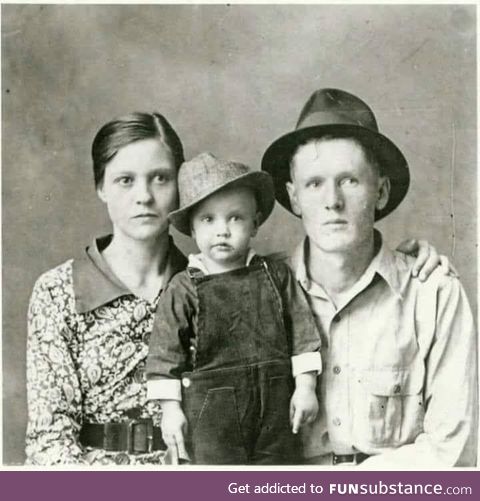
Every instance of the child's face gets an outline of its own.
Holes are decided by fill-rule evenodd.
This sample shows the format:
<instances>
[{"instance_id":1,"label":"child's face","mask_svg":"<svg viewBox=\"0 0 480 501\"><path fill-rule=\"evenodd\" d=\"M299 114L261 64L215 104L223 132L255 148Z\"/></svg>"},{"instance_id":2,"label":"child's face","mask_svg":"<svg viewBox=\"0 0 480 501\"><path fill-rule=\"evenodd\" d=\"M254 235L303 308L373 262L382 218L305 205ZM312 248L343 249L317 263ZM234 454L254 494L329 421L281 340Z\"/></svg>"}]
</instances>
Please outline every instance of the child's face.
<instances>
[{"instance_id":1,"label":"child's face","mask_svg":"<svg viewBox=\"0 0 480 501\"><path fill-rule=\"evenodd\" d=\"M192 234L206 262L207 266L212 265L212 271L229 270L244 266L251 238L257 233L259 215L254 194L251 189L239 187L226 189L212 195L198 205L195 209L191 219L192 229Z\"/></svg>"}]
</instances>

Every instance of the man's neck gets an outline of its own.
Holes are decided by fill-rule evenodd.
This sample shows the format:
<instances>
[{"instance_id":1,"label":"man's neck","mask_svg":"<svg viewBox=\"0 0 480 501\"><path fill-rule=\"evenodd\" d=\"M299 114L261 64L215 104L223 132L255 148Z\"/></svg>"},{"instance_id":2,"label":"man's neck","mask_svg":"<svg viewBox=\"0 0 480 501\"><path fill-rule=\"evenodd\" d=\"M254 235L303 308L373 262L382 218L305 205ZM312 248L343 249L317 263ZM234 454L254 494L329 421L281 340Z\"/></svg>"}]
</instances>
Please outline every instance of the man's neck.
<instances>
[{"instance_id":1,"label":"man's neck","mask_svg":"<svg viewBox=\"0 0 480 501\"><path fill-rule=\"evenodd\" d=\"M309 276L313 281L322 286L333 301L337 305L337 299L350 290L363 274L371 262L375 254L375 248L373 234L372 238L355 247L354 249L341 252L326 252L317 246L309 239L308 253L306 256L306 263Z\"/></svg>"}]
</instances>

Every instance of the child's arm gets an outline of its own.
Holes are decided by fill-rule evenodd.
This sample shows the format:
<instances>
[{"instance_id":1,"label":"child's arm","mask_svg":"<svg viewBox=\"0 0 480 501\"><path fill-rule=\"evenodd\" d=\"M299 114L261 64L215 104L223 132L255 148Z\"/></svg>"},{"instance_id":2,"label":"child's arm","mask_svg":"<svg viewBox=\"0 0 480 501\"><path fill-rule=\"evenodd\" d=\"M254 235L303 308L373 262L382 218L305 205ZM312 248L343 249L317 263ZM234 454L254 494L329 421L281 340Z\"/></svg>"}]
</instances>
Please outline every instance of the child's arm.
<instances>
[{"instance_id":1,"label":"child's arm","mask_svg":"<svg viewBox=\"0 0 480 501\"><path fill-rule=\"evenodd\" d=\"M181 407L180 401L176 400L161 400L160 403L162 410L162 418L161 423L162 435L165 442L171 455L171 464L178 464L178 459L190 460L186 450L184 438L187 430L187 421Z\"/></svg>"},{"instance_id":2,"label":"child's arm","mask_svg":"<svg viewBox=\"0 0 480 501\"><path fill-rule=\"evenodd\" d=\"M290 404L290 420L292 428L292 432L296 434L302 425L313 422L318 414L319 406L315 390L316 387L317 375L316 371L299 374L295 377L295 390L292 396Z\"/></svg>"}]
</instances>

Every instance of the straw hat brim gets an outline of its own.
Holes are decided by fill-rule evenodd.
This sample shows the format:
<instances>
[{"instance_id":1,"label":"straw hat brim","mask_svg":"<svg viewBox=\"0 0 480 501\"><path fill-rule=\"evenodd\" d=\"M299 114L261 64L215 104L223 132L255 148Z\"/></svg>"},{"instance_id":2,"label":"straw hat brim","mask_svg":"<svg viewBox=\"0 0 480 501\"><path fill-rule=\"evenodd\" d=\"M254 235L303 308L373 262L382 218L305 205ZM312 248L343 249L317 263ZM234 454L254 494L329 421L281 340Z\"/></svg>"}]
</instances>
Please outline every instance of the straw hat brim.
<instances>
[{"instance_id":1,"label":"straw hat brim","mask_svg":"<svg viewBox=\"0 0 480 501\"><path fill-rule=\"evenodd\" d=\"M252 171L237 177L228 182L214 188L196 199L189 204L174 211L168 215L169 220L176 229L187 235L191 235L190 213L193 208L212 195L227 188L244 187L254 190L260 214L259 225L263 224L273 210L275 201L275 193L272 179L266 172L258 171Z\"/></svg>"},{"instance_id":2,"label":"straw hat brim","mask_svg":"<svg viewBox=\"0 0 480 501\"><path fill-rule=\"evenodd\" d=\"M383 173L389 177L391 185L390 195L386 206L381 210L377 210L375 214L375 220L380 220L394 210L401 202L407 193L410 181L410 176L407 162L404 156L397 146L384 135L361 126L349 124L326 124L302 128L284 135L272 143L266 151L262 160L262 170L271 174L274 184L276 200L289 211L293 213L285 183L290 182L290 160L297 147L310 139L319 138L331 134L339 134L359 139L364 145L372 150L381 165Z\"/></svg>"}]
</instances>

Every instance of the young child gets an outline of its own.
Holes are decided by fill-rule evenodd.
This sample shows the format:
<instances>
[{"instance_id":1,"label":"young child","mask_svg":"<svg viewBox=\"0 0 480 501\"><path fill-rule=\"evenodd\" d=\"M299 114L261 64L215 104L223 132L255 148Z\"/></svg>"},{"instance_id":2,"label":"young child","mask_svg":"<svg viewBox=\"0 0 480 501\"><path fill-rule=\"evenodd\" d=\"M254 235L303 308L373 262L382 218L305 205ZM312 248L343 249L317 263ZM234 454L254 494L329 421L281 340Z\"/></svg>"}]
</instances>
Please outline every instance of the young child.
<instances>
[{"instance_id":1,"label":"young child","mask_svg":"<svg viewBox=\"0 0 480 501\"><path fill-rule=\"evenodd\" d=\"M173 456L189 458L196 464L291 464L298 461L300 451L296 433L301 425L314 419L319 409L315 391L317 375L321 372L320 338L304 294L286 265L281 260L258 256L250 246L250 241L274 207L273 183L268 173L251 171L243 164L222 161L207 152L181 165L179 173L180 208L168 216L176 229L195 238L200 254L190 255L188 269L176 275L163 293L157 309L147 360L147 397L160 400L162 409L162 434Z\"/></svg>"}]
</instances>

